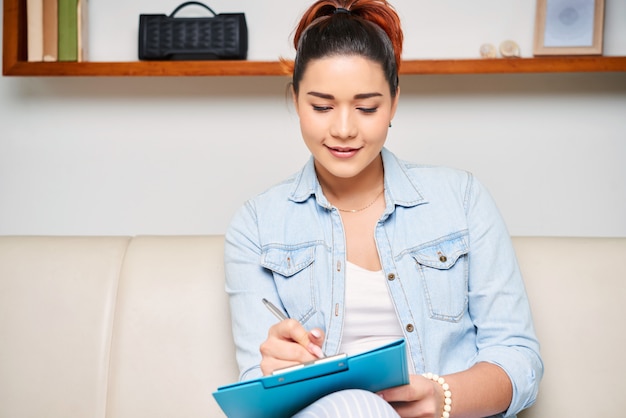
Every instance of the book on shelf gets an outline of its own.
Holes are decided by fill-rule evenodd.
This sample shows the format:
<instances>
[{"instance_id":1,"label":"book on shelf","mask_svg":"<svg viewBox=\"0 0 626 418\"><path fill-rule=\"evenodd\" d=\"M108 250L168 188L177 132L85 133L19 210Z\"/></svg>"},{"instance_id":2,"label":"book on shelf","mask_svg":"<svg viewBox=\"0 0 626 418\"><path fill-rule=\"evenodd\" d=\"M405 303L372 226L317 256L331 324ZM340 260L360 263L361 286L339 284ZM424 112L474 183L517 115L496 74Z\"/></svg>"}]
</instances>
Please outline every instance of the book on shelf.
<instances>
[{"instance_id":1,"label":"book on shelf","mask_svg":"<svg viewBox=\"0 0 626 418\"><path fill-rule=\"evenodd\" d=\"M57 61L58 57L58 11L57 0L43 0L43 61Z\"/></svg>"},{"instance_id":2,"label":"book on shelf","mask_svg":"<svg viewBox=\"0 0 626 418\"><path fill-rule=\"evenodd\" d=\"M77 33L78 39L77 44L78 52L78 61L87 61L88 57L88 0L78 0L77 11Z\"/></svg>"},{"instance_id":3,"label":"book on shelf","mask_svg":"<svg viewBox=\"0 0 626 418\"><path fill-rule=\"evenodd\" d=\"M58 0L58 61L83 61L87 59L87 44L88 22L88 4L87 0Z\"/></svg>"},{"instance_id":4,"label":"book on shelf","mask_svg":"<svg viewBox=\"0 0 626 418\"><path fill-rule=\"evenodd\" d=\"M77 21L77 0L58 0L58 61L77 61L78 57L77 50L78 52L77 33L78 28Z\"/></svg>"},{"instance_id":5,"label":"book on shelf","mask_svg":"<svg viewBox=\"0 0 626 418\"><path fill-rule=\"evenodd\" d=\"M43 0L27 0L26 6L27 22L27 60L31 62L43 61Z\"/></svg>"}]
</instances>

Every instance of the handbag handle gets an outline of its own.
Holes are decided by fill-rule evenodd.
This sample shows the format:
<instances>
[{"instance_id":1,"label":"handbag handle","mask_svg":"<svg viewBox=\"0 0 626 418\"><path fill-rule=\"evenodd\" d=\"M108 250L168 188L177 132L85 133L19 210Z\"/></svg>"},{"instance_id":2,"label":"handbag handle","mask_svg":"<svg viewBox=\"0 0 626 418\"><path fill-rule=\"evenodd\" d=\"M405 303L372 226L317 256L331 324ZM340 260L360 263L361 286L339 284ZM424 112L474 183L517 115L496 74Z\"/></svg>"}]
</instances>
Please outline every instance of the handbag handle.
<instances>
[{"instance_id":1,"label":"handbag handle","mask_svg":"<svg viewBox=\"0 0 626 418\"><path fill-rule=\"evenodd\" d=\"M200 6L203 7L209 11L215 16L217 15L210 7L200 2L194 1L189 1L180 5L171 13L170 17L174 17L175 14L183 8L187 6L194 5Z\"/></svg>"}]
</instances>

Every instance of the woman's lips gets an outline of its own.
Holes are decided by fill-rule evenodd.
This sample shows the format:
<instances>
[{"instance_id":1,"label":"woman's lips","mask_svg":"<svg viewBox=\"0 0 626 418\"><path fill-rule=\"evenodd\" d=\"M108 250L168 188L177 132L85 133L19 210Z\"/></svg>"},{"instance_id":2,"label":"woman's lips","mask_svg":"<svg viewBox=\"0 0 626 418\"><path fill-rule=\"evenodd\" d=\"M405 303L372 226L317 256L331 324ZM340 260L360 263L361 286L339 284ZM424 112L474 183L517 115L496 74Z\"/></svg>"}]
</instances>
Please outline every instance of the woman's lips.
<instances>
[{"instance_id":1,"label":"woman's lips","mask_svg":"<svg viewBox=\"0 0 626 418\"><path fill-rule=\"evenodd\" d=\"M354 156L359 150L359 149L352 148L330 147L328 149L333 156L344 159L345 158L350 158Z\"/></svg>"}]
</instances>

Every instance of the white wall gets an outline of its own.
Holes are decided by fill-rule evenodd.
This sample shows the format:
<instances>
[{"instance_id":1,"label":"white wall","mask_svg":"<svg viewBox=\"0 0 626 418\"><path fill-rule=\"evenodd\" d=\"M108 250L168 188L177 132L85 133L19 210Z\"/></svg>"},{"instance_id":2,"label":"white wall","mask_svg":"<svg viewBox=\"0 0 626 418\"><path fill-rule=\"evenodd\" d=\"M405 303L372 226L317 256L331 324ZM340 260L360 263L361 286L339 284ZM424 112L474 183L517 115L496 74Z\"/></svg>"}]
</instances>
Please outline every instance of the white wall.
<instances>
[{"instance_id":1,"label":"white wall","mask_svg":"<svg viewBox=\"0 0 626 418\"><path fill-rule=\"evenodd\" d=\"M309 156L300 139L297 119L287 99L285 77L62 78L4 77L0 79L0 234L187 234L224 233L231 216L244 200L297 170ZM401 103L387 146L405 159L448 165L472 171L492 190L513 235L596 236L626 236L626 73L569 74L406 76L401 78ZM474 57L481 43L515 39L522 47L523 56L531 56L534 7L531 0L475 0L472 7L450 0L429 1L397 0L396 4L407 26L407 57ZM91 0L91 56L95 61L136 59L136 22L138 13L170 12L180 1L166 0ZM246 11L251 32L250 59L275 59L277 55L290 56L288 37L299 13L309 1L263 1L225 1L206 2L220 12ZM609 55L626 55L625 17L626 0L607 0L605 53Z\"/></svg>"}]
</instances>

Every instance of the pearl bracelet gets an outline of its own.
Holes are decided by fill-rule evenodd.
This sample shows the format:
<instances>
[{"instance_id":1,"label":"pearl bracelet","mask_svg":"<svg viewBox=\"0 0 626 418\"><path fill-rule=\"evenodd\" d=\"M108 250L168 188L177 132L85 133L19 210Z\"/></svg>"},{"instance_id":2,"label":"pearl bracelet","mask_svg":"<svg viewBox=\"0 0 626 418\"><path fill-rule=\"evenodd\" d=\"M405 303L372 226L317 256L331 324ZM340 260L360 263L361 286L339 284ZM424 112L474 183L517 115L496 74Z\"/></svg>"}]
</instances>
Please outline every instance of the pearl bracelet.
<instances>
[{"instance_id":1,"label":"pearl bracelet","mask_svg":"<svg viewBox=\"0 0 626 418\"><path fill-rule=\"evenodd\" d=\"M442 413L441 418L449 418L451 409L452 400L452 396L449 385L445 382L444 378L437 375L429 372L422 375L424 377L440 384L443 390L444 394L444 404Z\"/></svg>"}]
</instances>

